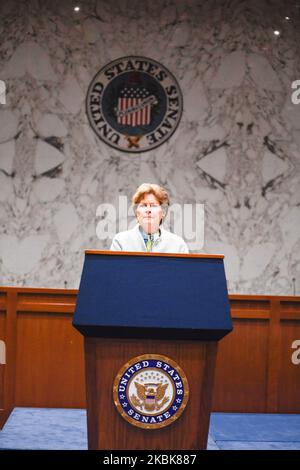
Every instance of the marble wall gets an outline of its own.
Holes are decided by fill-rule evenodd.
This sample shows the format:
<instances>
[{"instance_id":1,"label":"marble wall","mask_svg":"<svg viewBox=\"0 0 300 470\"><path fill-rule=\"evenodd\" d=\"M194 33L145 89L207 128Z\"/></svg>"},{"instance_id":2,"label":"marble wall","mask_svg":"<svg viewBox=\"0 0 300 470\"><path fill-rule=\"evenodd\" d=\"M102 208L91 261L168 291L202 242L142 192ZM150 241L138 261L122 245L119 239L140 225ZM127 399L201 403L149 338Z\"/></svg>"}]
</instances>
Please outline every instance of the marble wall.
<instances>
[{"instance_id":1,"label":"marble wall","mask_svg":"<svg viewBox=\"0 0 300 470\"><path fill-rule=\"evenodd\" d=\"M130 196L139 183L146 181L156 182L167 187L174 203L205 203L205 242L202 252L225 254L228 287L231 293L300 295L300 106L291 102L291 83L300 78L300 1L263 1L135 0L91 0L78 2L82 10L75 12L73 1L0 0L0 77L7 85L6 105L0 104L0 284L39 287L78 287L85 248L109 248L110 239L99 240L96 235L98 204L117 203L119 195ZM159 61L175 75L183 92L184 112L179 126L169 141L152 151L138 154L123 153L111 148L98 139L88 123L85 108L85 97L90 82L97 71L111 60L128 55L142 55Z\"/></svg>"}]
</instances>

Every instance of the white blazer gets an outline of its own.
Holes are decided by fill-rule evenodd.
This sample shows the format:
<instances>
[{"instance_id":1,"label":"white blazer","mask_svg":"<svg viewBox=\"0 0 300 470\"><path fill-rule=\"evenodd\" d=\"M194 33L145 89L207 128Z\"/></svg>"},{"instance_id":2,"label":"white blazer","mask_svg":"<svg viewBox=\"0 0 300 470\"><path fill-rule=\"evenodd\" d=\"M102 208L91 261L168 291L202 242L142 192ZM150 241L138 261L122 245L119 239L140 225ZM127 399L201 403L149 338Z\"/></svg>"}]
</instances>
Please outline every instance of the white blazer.
<instances>
[{"instance_id":1,"label":"white blazer","mask_svg":"<svg viewBox=\"0 0 300 470\"><path fill-rule=\"evenodd\" d=\"M146 248L144 240L138 223L133 229L116 234L113 239L110 250L115 251L121 251L146 252ZM152 252L173 253L189 253L187 245L181 237L166 230L160 225L161 236L153 242Z\"/></svg>"}]
</instances>

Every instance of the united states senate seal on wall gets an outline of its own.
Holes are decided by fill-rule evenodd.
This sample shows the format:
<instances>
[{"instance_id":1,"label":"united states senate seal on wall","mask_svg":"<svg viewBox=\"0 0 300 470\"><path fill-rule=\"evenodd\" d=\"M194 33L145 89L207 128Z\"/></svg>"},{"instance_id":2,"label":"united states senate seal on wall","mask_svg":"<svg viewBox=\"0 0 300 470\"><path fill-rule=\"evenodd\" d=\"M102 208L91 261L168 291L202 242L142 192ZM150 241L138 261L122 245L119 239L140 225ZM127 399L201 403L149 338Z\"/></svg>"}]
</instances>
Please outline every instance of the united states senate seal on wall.
<instances>
[{"instance_id":1,"label":"united states senate seal on wall","mask_svg":"<svg viewBox=\"0 0 300 470\"><path fill-rule=\"evenodd\" d=\"M113 387L113 394L114 402L119 412L124 419L133 425L146 429L155 429L164 427L173 423L183 412L187 404L189 395L189 388L187 379L185 374L178 364L169 358L165 356L153 354L146 354L134 358L124 365L118 373L115 379Z\"/></svg>"},{"instance_id":2,"label":"united states senate seal on wall","mask_svg":"<svg viewBox=\"0 0 300 470\"><path fill-rule=\"evenodd\" d=\"M179 123L182 113L183 103L181 91L175 77L161 64L151 59L137 56L130 56L117 59L103 67L94 77L87 92L86 105L88 118L92 128L103 141L116 149L127 152L139 153L156 148L164 142L172 135Z\"/></svg>"}]
</instances>

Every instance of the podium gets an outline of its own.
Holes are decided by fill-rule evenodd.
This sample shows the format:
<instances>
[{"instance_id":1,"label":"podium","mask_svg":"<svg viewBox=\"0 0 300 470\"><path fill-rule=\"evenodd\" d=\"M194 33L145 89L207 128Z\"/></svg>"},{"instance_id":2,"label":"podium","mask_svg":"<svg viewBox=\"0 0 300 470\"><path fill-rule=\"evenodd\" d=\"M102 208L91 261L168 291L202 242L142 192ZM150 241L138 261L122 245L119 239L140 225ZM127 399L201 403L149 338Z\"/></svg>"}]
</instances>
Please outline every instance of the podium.
<instances>
[{"instance_id":1,"label":"podium","mask_svg":"<svg viewBox=\"0 0 300 470\"><path fill-rule=\"evenodd\" d=\"M88 443L89 449L118 450L189 450L206 449L212 400L214 373L218 341L232 330L232 324L222 255L121 252L86 250L80 286L72 325L84 335L86 376Z\"/></svg>"}]
</instances>

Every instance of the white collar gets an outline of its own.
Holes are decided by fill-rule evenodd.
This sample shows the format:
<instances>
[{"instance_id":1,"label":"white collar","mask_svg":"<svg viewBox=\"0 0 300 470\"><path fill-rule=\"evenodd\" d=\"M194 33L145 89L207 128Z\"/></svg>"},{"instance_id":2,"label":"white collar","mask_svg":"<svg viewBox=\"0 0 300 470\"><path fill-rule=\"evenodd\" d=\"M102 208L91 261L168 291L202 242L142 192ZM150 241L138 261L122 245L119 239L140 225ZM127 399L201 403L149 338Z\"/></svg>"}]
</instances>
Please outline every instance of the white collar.
<instances>
[{"instance_id":1,"label":"white collar","mask_svg":"<svg viewBox=\"0 0 300 470\"><path fill-rule=\"evenodd\" d=\"M161 230L159 227L158 231L152 234L147 234L142 227L138 224L139 229L141 234L143 238L143 239L147 239L151 237L149 236L152 235L152 240L154 241L158 240L161 236Z\"/></svg>"}]
</instances>

